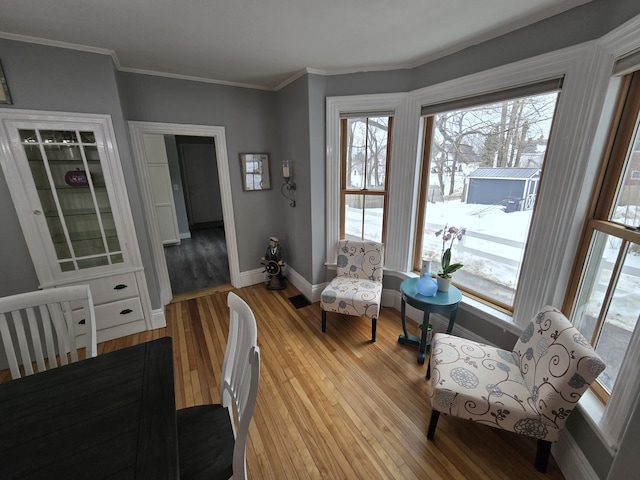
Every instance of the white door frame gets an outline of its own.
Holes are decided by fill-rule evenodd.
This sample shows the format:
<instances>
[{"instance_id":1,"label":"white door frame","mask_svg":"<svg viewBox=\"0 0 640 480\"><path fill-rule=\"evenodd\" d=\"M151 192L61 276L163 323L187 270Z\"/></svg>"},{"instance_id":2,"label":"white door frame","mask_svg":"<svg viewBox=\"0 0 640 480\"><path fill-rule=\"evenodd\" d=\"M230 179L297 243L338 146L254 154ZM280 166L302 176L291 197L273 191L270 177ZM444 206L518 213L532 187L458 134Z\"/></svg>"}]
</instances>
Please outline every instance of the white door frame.
<instances>
[{"instance_id":1,"label":"white door frame","mask_svg":"<svg viewBox=\"0 0 640 480\"><path fill-rule=\"evenodd\" d=\"M138 173L145 219L150 238L152 254L156 269L160 286L160 298L163 306L169 304L172 298L172 293L164 251L154 205L143 138L143 134L199 136L213 137L216 153L223 212L223 217L231 283L234 287L238 287L238 280L240 275L237 243L234 219L225 131L224 127L197 125L145 122L129 121L129 126L134 157Z\"/></svg>"}]
</instances>

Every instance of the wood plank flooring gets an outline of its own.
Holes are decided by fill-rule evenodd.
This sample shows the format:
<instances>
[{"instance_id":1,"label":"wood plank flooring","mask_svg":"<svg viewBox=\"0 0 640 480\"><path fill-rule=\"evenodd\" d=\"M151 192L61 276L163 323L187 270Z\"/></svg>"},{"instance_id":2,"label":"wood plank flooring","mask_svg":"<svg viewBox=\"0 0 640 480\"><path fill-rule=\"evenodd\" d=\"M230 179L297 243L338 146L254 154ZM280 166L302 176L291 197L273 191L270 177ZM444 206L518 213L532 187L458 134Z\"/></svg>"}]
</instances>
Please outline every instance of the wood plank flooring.
<instances>
[{"instance_id":1,"label":"wood plank flooring","mask_svg":"<svg viewBox=\"0 0 640 480\"><path fill-rule=\"evenodd\" d=\"M534 465L536 443L534 439L441 415L434 441L427 441L426 434L430 414L429 383L425 378L426 366L416 363L417 348L397 344L401 326L399 311L383 307L378 323L376 344L370 342L371 320L329 314L326 333L321 333L321 312L318 303L297 310L287 299L300 293L291 286L281 291L270 291L260 285L234 290L252 307L258 323L258 338L262 361L258 401L249 433L247 460L249 479L539 479L556 480L564 478L554 460L550 460L547 475L536 472ZM196 297L190 296L166 306L167 327L99 344L99 354L167 335L173 337L176 398L178 408L219 400L218 386L228 328L228 313L225 290Z\"/></svg>"},{"instance_id":2,"label":"wood plank flooring","mask_svg":"<svg viewBox=\"0 0 640 480\"><path fill-rule=\"evenodd\" d=\"M191 238L183 239L180 245L173 245L165 246L164 250L169 274L171 287L174 295L193 292L208 288L230 283L230 277L224 230L222 226L211 228L194 228L191 232Z\"/></svg>"}]
</instances>

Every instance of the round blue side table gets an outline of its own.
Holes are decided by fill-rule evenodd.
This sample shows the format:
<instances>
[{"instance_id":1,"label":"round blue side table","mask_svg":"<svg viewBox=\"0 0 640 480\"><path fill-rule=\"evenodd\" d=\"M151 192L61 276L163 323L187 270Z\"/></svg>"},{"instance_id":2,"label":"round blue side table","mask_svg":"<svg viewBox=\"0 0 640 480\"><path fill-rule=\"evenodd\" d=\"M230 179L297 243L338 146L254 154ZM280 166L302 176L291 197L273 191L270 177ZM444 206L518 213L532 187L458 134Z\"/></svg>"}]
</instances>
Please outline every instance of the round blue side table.
<instances>
[{"instance_id":1,"label":"round blue side table","mask_svg":"<svg viewBox=\"0 0 640 480\"><path fill-rule=\"evenodd\" d=\"M429 322L430 313L449 313L449 323L446 333L450 334L453 328L455 321L459 302L462 298L461 292L455 286L451 285L448 292L437 291L435 295L429 297L421 295L417 290L416 285L419 278L410 278L403 281L400 286L400 291L402 295L401 314L403 332L398 339L398 344L419 346L417 359L418 363L423 364L426 356L427 342L427 333ZM408 335L406 324L406 304L423 311L423 320L420 338Z\"/></svg>"}]
</instances>

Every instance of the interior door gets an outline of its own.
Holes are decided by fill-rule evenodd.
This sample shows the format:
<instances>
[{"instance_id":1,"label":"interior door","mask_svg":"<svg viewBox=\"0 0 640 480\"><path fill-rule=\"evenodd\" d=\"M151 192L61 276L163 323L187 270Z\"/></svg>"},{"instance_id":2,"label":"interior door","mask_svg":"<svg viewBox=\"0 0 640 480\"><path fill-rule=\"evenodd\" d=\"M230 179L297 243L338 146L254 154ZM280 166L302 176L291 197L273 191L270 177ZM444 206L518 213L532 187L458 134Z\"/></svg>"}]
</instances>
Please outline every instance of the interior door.
<instances>
[{"instance_id":1,"label":"interior door","mask_svg":"<svg viewBox=\"0 0 640 480\"><path fill-rule=\"evenodd\" d=\"M222 222L223 216L215 151L215 146L211 144L193 144L185 143L180 146L185 175L190 225L217 222Z\"/></svg>"},{"instance_id":2,"label":"interior door","mask_svg":"<svg viewBox=\"0 0 640 480\"><path fill-rule=\"evenodd\" d=\"M152 190L153 199L159 226L162 242L164 244L171 244L180 243L179 232L169 169L165 146L164 137L160 135L144 134L143 139L147 155L148 167Z\"/></svg>"}]
</instances>

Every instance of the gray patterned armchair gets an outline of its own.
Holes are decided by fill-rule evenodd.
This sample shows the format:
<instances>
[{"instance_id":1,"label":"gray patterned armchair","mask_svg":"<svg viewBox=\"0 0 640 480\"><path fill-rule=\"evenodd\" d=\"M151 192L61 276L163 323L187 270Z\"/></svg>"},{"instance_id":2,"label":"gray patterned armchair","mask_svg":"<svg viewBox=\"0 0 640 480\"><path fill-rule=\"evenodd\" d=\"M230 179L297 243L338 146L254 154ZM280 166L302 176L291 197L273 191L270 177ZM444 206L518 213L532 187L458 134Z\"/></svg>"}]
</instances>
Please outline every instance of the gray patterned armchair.
<instances>
[{"instance_id":1,"label":"gray patterned armchair","mask_svg":"<svg viewBox=\"0 0 640 480\"><path fill-rule=\"evenodd\" d=\"M431 377L431 397L432 413L427 438L433 439L440 412L536 438L538 442L535 466L540 471L545 473L552 443L558 439L560 431L584 392L604 369L605 364L589 343L561 312L546 305L526 327L512 352L445 334L435 334L427 377Z\"/></svg>"},{"instance_id":2,"label":"gray patterned armchair","mask_svg":"<svg viewBox=\"0 0 640 480\"><path fill-rule=\"evenodd\" d=\"M382 289L384 254L384 245L377 242L340 240L338 245L337 270L337 275L323 291L321 296L322 322L322 331L326 332L326 318L327 312L336 312L342 314L372 318L372 342L376 341L376 323L380 308Z\"/></svg>"}]
</instances>

